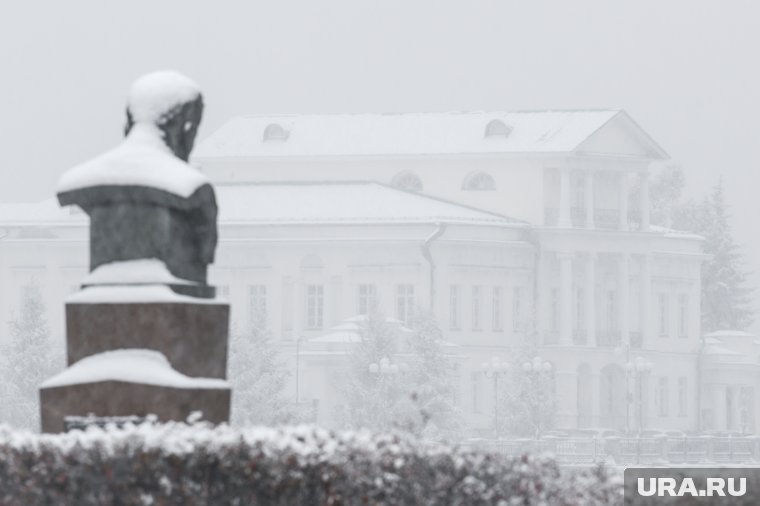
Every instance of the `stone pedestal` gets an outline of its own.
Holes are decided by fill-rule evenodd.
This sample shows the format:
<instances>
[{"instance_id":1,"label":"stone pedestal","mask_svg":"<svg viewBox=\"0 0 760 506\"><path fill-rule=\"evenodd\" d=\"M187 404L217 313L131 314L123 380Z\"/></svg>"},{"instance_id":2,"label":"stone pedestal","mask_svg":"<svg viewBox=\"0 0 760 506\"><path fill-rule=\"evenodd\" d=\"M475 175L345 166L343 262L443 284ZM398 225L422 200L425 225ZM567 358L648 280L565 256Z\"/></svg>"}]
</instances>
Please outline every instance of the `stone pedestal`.
<instances>
[{"instance_id":1,"label":"stone pedestal","mask_svg":"<svg viewBox=\"0 0 760 506\"><path fill-rule=\"evenodd\" d=\"M184 421L195 411L203 412L201 419L214 423L229 422L231 392L226 380L228 347L229 305L216 301L177 296L175 300L155 302L118 301L70 302L66 304L67 351L68 369L47 382L40 391L42 432L58 432L66 430L66 417L144 417L154 414L159 421ZM128 357L136 350L150 350L163 356L161 370L175 380L180 377L181 384L161 383L142 366L129 367L129 374L124 374L124 367L92 367L85 361L100 360L119 350ZM131 288L120 288L127 294ZM154 361L145 365L154 366Z\"/></svg>"},{"instance_id":2,"label":"stone pedestal","mask_svg":"<svg viewBox=\"0 0 760 506\"><path fill-rule=\"evenodd\" d=\"M66 303L67 364L71 365L85 357L106 351L120 349L140 348L156 350L164 354L175 370L190 377L226 378L228 339L229 305L220 303L202 303L147 302L143 303Z\"/></svg>"},{"instance_id":3,"label":"stone pedestal","mask_svg":"<svg viewBox=\"0 0 760 506\"><path fill-rule=\"evenodd\" d=\"M91 414L98 417L139 416L155 415L160 422L173 421L184 421L192 412L199 411L203 413L202 419L214 423L221 423L229 420L230 412L231 393L229 388L178 388L114 381L99 382L55 387L43 387L40 392L42 431L48 433L64 432L65 428L65 417L76 416L86 417Z\"/></svg>"}]
</instances>

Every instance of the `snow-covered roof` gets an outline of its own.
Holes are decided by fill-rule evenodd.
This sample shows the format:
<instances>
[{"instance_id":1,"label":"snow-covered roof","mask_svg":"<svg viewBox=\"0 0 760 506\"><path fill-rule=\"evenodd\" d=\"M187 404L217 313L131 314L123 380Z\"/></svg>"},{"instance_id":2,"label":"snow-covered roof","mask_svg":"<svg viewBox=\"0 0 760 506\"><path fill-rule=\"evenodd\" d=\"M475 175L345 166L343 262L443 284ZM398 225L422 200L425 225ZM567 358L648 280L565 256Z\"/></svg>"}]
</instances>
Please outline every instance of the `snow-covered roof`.
<instances>
[{"instance_id":1,"label":"snow-covered roof","mask_svg":"<svg viewBox=\"0 0 760 506\"><path fill-rule=\"evenodd\" d=\"M32 226L38 226L48 224L62 224L83 225L87 223L87 215L77 209L72 207L66 208L61 208L56 198L50 198L45 200L36 202L0 203L0 222L1 226L16 225L23 226L27 225Z\"/></svg>"},{"instance_id":2,"label":"snow-covered roof","mask_svg":"<svg viewBox=\"0 0 760 506\"><path fill-rule=\"evenodd\" d=\"M162 353L156 351L144 349L121 349L92 355L82 359L43 383L42 388L51 388L79 384L84 384L107 381L116 381L161 386L188 389L198 388L209 389L229 389L229 383L225 380L210 378L197 378L189 377L173 369L170 363Z\"/></svg>"},{"instance_id":3,"label":"snow-covered roof","mask_svg":"<svg viewBox=\"0 0 760 506\"><path fill-rule=\"evenodd\" d=\"M735 337L753 337L754 335L748 332L737 330L718 330L720 331L715 331L705 334L705 338ZM707 342L707 339L704 340Z\"/></svg>"},{"instance_id":4,"label":"snow-covered roof","mask_svg":"<svg viewBox=\"0 0 760 506\"><path fill-rule=\"evenodd\" d=\"M704 240L704 236L690 232L678 230L663 226L657 225L650 225L650 231L655 232L661 233L667 237L677 238L692 239L697 239Z\"/></svg>"},{"instance_id":5,"label":"snow-covered roof","mask_svg":"<svg viewBox=\"0 0 760 506\"><path fill-rule=\"evenodd\" d=\"M325 156L419 155L505 153L570 153L582 148L583 143L614 118L620 118L637 131L636 135L657 158L667 158L667 154L621 110L572 110L566 111L473 112L382 114L268 115L244 116L232 119L198 145L192 157L200 163L205 159L223 158Z\"/></svg>"},{"instance_id":6,"label":"snow-covered roof","mask_svg":"<svg viewBox=\"0 0 760 506\"><path fill-rule=\"evenodd\" d=\"M363 329L368 319L367 315L358 315L346 319L332 327L323 334L307 340L312 343L344 343L348 344L361 342ZM411 333L412 331L403 325L403 322L393 317L385 317L385 322L390 325L397 328L401 333Z\"/></svg>"},{"instance_id":7,"label":"snow-covered roof","mask_svg":"<svg viewBox=\"0 0 760 506\"><path fill-rule=\"evenodd\" d=\"M219 209L219 223L299 224L396 223L425 223L436 222L528 226L524 222L426 195L408 192L375 182L296 182L292 183L254 183L243 185L216 185L216 192ZM86 225L88 216L81 212L72 212L72 208L61 208L54 198L34 203L10 203L0 204L0 226L16 225L69 224Z\"/></svg>"},{"instance_id":8,"label":"snow-covered roof","mask_svg":"<svg viewBox=\"0 0 760 506\"><path fill-rule=\"evenodd\" d=\"M528 226L524 222L426 195L404 191L377 182L304 182L300 183L259 183L239 185L216 185L220 224L238 222L284 224L377 223L427 223L434 222Z\"/></svg>"}]
</instances>

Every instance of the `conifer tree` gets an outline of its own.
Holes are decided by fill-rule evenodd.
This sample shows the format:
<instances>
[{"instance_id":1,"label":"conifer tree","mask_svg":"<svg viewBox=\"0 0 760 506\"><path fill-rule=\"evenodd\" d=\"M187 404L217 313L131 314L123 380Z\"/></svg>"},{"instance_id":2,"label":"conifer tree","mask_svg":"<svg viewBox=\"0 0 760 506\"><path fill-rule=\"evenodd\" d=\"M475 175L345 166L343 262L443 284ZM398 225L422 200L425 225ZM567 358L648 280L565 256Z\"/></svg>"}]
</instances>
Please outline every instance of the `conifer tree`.
<instances>
[{"instance_id":1,"label":"conifer tree","mask_svg":"<svg viewBox=\"0 0 760 506\"><path fill-rule=\"evenodd\" d=\"M730 220L722 180L714 188L708 202L702 205L701 214L709 218L700 231L705 237L704 251L711 257L703 264L702 279L702 326L705 331L727 330L744 330L752 324L754 313L751 296L752 291L748 286L748 275L744 268L742 256L731 232Z\"/></svg>"},{"instance_id":2,"label":"conifer tree","mask_svg":"<svg viewBox=\"0 0 760 506\"><path fill-rule=\"evenodd\" d=\"M296 414L292 404L288 401L285 390L290 374L276 347L271 338L271 333L254 324L248 332L233 332L230 344L230 381L234 390L232 410L232 422L237 425L274 425L295 421Z\"/></svg>"},{"instance_id":3,"label":"conifer tree","mask_svg":"<svg viewBox=\"0 0 760 506\"><path fill-rule=\"evenodd\" d=\"M6 396L8 396L3 411L7 414L5 418L12 425L37 430L39 425L39 399L38 390L42 382L55 373L62 364L58 364L56 354L50 339L50 334L45 314L45 309L39 287L34 283L25 288L18 313L9 324L10 342L4 362L5 378L7 382Z\"/></svg>"},{"instance_id":4,"label":"conifer tree","mask_svg":"<svg viewBox=\"0 0 760 506\"><path fill-rule=\"evenodd\" d=\"M441 336L441 332L431 315L418 310L411 323L412 329L403 328L397 323L376 312L369 315L362 326L361 340L350 355L347 376L342 383L346 402L346 423L352 427L364 427L379 431L400 430L429 438L440 439L454 437L461 429L461 415L454 401L453 364L446 354Z\"/></svg>"}]
</instances>

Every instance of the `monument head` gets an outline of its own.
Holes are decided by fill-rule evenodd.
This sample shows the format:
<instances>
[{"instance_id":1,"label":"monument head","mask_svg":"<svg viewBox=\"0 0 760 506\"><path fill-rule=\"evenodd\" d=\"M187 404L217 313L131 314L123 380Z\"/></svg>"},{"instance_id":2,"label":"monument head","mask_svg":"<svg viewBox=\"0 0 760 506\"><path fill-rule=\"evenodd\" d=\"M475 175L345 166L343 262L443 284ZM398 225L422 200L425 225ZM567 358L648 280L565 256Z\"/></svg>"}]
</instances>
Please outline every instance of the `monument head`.
<instances>
[{"instance_id":1,"label":"monument head","mask_svg":"<svg viewBox=\"0 0 760 506\"><path fill-rule=\"evenodd\" d=\"M144 75L135 81L129 91L126 114L125 135L128 135L135 125L148 125L158 128L165 143L177 157L184 161L188 161L202 116L203 102L200 89L194 81L175 71L159 71Z\"/></svg>"}]
</instances>

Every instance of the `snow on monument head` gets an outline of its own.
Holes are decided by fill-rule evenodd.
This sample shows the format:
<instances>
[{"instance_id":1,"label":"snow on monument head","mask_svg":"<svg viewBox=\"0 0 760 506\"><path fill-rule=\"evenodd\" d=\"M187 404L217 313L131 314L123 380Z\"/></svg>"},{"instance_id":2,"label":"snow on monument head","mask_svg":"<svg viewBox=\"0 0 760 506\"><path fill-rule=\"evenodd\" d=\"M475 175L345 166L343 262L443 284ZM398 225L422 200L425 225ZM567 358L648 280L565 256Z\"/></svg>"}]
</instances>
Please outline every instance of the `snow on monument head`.
<instances>
[{"instance_id":1,"label":"snow on monument head","mask_svg":"<svg viewBox=\"0 0 760 506\"><path fill-rule=\"evenodd\" d=\"M193 146L203 111L203 102L200 87L191 79L176 71L166 70L149 73L139 78L131 85L127 102L127 121L124 134L129 134L135 125L152 125L158 128L164 141L179 159L187 161Z\"/></svg>"}]
</instances>

